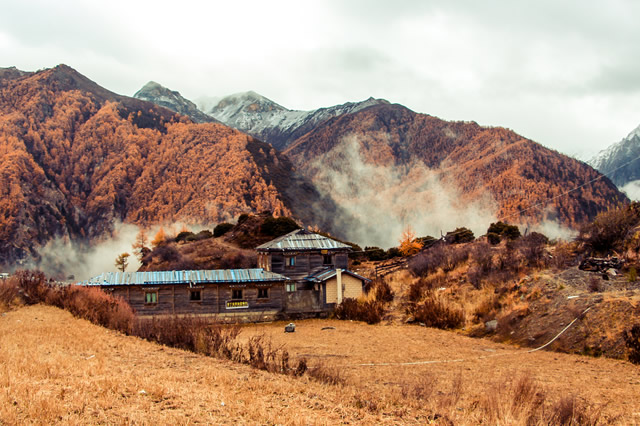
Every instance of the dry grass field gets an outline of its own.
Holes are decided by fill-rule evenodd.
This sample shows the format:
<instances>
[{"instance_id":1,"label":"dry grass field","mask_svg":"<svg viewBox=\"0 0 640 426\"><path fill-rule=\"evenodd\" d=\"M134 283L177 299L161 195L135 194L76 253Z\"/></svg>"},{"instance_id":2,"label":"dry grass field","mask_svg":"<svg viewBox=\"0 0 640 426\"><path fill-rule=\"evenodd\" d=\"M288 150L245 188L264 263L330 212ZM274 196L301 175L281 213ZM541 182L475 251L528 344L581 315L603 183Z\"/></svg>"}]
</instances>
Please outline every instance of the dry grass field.
<instances>
[{"instance_id":1,"label":"dry grass field","mask_svg":"<svg viewBox=\"0 0 640 426\"><path fill-rule=\"evenodd\" d=\"M0 424L193 424L334 424L338 423L449 424L525 424L533 411L545 411L546 419L572 411L575 421L631 424L640 422L640 369L626 362L542 352L529 354L509 346L418 326L370 325L350 321L310 320L297 322L296 333L284 334L282 323L245 326L240 336L264 335L274 345L285 345L293 357L306 357L312 374L294 377L260 371L245 366L165 347L98 327L53 307L35 305L0 314ZM422 361L452 361L418 365L356 366L361 363ZM323 383L334 379L341 383L334 385ZM544 423L538 415L536 423Z\"/></svg>"}]
</instances>

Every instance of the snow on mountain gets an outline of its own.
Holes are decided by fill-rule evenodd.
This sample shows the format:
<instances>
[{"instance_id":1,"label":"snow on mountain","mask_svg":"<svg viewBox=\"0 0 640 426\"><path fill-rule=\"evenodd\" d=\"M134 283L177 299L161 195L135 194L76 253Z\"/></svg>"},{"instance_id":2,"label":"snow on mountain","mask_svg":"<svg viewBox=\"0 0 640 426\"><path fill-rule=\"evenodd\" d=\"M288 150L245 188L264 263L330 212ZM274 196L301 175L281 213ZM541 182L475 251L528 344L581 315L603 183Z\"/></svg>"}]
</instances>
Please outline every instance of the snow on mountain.
<instances>
[{"instance_id":1,"label":"snow on mountain","mask_svg":"<svg viewBox=\"0 0 640 426\"><path fill-rule=\"evenodd\" d=\"M640 125L619 142L601 151L590 160L587 163L607 176L621 189L627 188L627 192L630 198L637 198L637 191L628 189L634 189L638 186L636 181L640 180Z\"/></svg>"},{"instance_id":2,"label":"snow on mountain","mask_svg":"<svg viewBox=\"0 0 640 426\"><path fill-rule=\"evenodd\" d=\"M188 116L196 122L215 122L216 120L199 110L195 104L182 96L177 91L173 91L153 81L150 81L138 91L134 94L134 98L152 102L158 105L169 109L180 114Z\"/></svg>"},{"instance_id":3,"label":"snow on mountain","mask_svg":"<svg viewBox=\"0 0 640 426\"><path fill-rule=\"evenodd\" d=\"M336 116L348 113L353 113L373 105L388 104L386 100L370 98L361 102L351 102L340 105L308 111L291 110L284 107L271 100L252 91L227 96L222 99L214 106L205 110L206 113L225 124L247 133L272 145L281 150L287 147L293 140L309 131L318 124Z\"/></svg>"}]
</instances>

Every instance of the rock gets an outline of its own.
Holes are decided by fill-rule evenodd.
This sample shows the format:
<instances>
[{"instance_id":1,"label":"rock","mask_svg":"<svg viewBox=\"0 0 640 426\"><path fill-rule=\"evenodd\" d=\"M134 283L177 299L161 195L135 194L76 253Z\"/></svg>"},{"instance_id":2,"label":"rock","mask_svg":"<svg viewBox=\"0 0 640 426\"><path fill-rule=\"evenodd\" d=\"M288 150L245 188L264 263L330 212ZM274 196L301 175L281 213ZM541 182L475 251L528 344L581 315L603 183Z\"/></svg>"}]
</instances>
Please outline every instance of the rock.
<instances>
[{"instance_id":1,"label":"rock","mask_svg":"<svg viewBox=\"0 0 640 426\"><path fill-rule=\"evenodd\" d=\"M613 277L617 276L617 273L615 269L611 268L606 271L606 272L609 276Z\"/></svg>"},{"instance_id":2,"label":"rock","mask_svg":"<svg viewBox=\"0 0 640 426\"><path fill-rule=\"evenodd\" d=\"M295 332L295 324L293 323L289 323L289 324L285 326L285 333L290 333Z\"/></svg>"},{"instance_id":3,"label":"rock","mask_svg":"<svg viewBox=\"0 0 640 426\"><path fill-rule=\"evenodd\" d=\"M498 323L496 319L485 322L485 328L486 330L491 332L496 330L498 325Z\"/></svg>"}]
</instances>

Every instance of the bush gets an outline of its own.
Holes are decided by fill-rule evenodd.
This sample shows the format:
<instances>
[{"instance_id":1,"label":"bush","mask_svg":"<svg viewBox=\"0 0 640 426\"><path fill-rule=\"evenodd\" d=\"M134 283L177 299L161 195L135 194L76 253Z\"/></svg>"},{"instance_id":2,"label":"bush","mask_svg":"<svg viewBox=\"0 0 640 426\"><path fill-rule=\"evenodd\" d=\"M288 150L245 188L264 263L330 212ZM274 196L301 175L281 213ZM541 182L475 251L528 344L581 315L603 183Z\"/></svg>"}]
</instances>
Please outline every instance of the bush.
<instances>
[{"instance_id":1,"label":"bush","mask_svg":"<svg viewBox=\"0 0 640 426\"><path fill-rule=\"evenodd\" d=\"M217 225L216 226L213 231L213 237L219 237L225 234L232 229L234 225L230 223L229 223L224 222Z\"/></svg>"},{"instance_id":2,"label":"bush","mask_svg":"<svg viewBox=\"0 0 640 426\"><path fill-rule=\"evenodd\" d=\"M614 209L598 214L594 221L584 226L581 230L578 240L583 243L588 252L605 255L614 250L621 250L624 240L629 236L640 221L640 203L634 201L632 204Z\"/></svg>"},{"instance_id":3,"label":"bush","mask_svg":"<svg viewBox=\"0 0 640 426\"><path fill-rule=\"evenodd\" d=\"M367 246L364 250L365 252L365 256L368 260L373 261L381 261L387 259L387 257L386 253L382 248L373 246L371 247Z\"/></svg>"},{"instance_id":4,"label":"bush","mask_svg":"<svg viewBox=\"0 0 640 426\"><path fill-rule=\"evenodd\" d=\"M391 288L387 282L382 278L378 278L372 282L370 291L374 291L374 300L381 302L391 302L394 298L394 294Z\"/></svg>"},{"instance_id":5,"label":"bush","mask_svg":"<svg viewBox=\"0 0 640 426\"><path fill-rule=\"evenodd\" d=\"M445 241L450 244L457 244L469 242L474 241L475 237L473 232L470 229L463 227L457 228L453 231L449 232L445 235Z\"/></svg>"},{"instance_id":6,"label":"bush","mask_svg":"<svg viewBox=\"0 0 640 426\"><path fill-rule=\"evenodd\" d=\"M245 213L244 213L240 215L239 216L237 222L239 224L243 223L244 222L249 219L249 214Z\"/></svg>"},{"instance_id":7,"label":"bush","mask_svg":"<svg viewBox=\"0 0 640 426\"><path fill-rule=\"evenodd\" d=\"M371 324L379 323L382 319L384 312L384 307L382 302L376 300L366 301L361 301L351 298L345 298L341 304L337 305L333 313L334 317L341 320L349 320L362 321Z\"/></svg>"},{"instance_id":8,"label":"bush","mask_svg":"<svg viewBox=\"0 0 640 426\"><path fill-rule=\"evenodd\" d=\"M408 266L411 272L418 276L423 276L436 271L441 268L446 272L450 272L460 264L468 259L469 255L469 247L450 246L443 244L437 244L413 257L409 262Z\"/></svg>"},{"instance_id":9,"label":"bush","mask_svg":"<svg viewBox=\"0 0 640 426\"><path fill-rule=\"evenodd\" d=\"M195 235L193 232L187 231L181 231L175 238L175 242L187 241L188 238L192 238L195 239Z\"/></svg>"},{"instance_id":10,"label":"bush","mask_svg":"<svg viewBox=\"0 0 640 426\"><path fill-rule=\"evenodd\" d=\"M510 225L506 223L500 221L495 223L491 223L487 231L487 236L489 237L489 234L494 234L498 236L501 241L504 238L511 240L515 240L519 238L521 234L518 227L514 225ZM490 240L491 243L495 245L497 243ZM495 235L489 238L496 239Z\"/></svg>"},{"instance_id":11,"label":"bush","mask_svg":"<svg viewBox=\"0 0 640 426\"><path fill-rule=\"evenodd\" d=\"M300 229L300 226L292 219L288 217L280 217L276 218L270 217L266 218L260 227L260 233L270 236L275 237L281 236L291 232L295 230Z\"/></svg>"},{"instance_id":12,"label":"bush","mask_svg":"<svg viewBox=\"0 0 640 426\"><path fill-rule=\"evenodd\" d=\"M631 363L640 365L640 324L635 324L631 329L624 332L624 337L625 343L629 351L628 359Z\"/></svg>"},{"instance_id":13,"label":"bush","mask_svg":"<svg viewBox=\"0 0 640 426\"><path fill-rule=\"evenodd\" d=\"M421 303L414 305L409 309L409 313L414 317L416 321L423 323L427 326L443 329L448 329L457 328L463 325L465 320L465 315L463 310L457 307L449 305L445 300L440 298L434 291L428 291L425 297Z\"/></svg>"},{"instance_id":14,"label":"bush","mask_svg":"<svg viewBox=\"0 0 640 426\"><path fill-rule=\"evenodd\" d=\"M402 256L402 255L398 247L392 247L387 250L386 255L387 259L391 259L393 258Z\"/></svg>"}]
</instances>

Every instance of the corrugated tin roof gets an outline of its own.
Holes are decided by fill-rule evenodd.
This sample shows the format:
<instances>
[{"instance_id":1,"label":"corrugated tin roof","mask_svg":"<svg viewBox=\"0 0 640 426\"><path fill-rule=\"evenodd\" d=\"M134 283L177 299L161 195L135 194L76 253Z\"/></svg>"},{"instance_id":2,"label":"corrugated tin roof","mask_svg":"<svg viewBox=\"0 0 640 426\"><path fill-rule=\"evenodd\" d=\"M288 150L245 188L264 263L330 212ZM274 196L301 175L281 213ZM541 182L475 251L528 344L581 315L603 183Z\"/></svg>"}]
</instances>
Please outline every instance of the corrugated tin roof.
<instances>
[{"instance_id":1,"label":"corrugated tin roof","mask_svg":"<svg viewBox=\"0 0 640 426\"><path fill-rule=\"evenodd\" d=\"M285 276L258 268L254 269L212 270L192 270L170 271L138 272L107 272L83 282L79 285L94 286L117 285L143 285L176 284L195 283L193 284L210 283L235 283L258 282L285 281L290 279Z\"/></svg>"},{"instance_id":2,"label":"corrugated tin roof","mask_svg":"<svg viewBox=\"0 0 640 426\"><path fill-rule=\"evenodd\" d=\"M305 277L305 280L316 282L323 282L333 277L338 273L336 269L327 268L319 271L309 276ZM372 281L369 279L359 275L354 272L347 270L342 270L342 274L347 274L359 279L363 280L367 282Z\"/></svg>"},{"instance_id":3,"label":"corrugated tin roof","mask_svg":"<svg viewBox=\"0 0 640 426\"><path fill-rule=\"evenodd\" d=\"M256 248L256 250L271 251L280 251L319 250L351 249L350 246L324 236L301 229L299 229L261 245Z\"/></svg>"}]
</instances>

